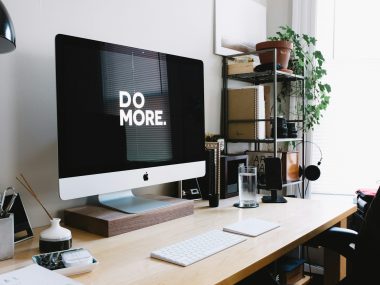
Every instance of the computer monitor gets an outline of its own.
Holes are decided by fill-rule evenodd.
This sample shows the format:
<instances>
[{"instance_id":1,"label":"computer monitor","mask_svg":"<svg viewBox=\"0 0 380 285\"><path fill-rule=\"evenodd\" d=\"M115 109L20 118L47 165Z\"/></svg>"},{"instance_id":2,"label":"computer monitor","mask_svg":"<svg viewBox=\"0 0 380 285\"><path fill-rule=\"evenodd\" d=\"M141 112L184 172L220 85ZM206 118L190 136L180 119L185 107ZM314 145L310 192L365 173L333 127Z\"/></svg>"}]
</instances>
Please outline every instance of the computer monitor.
<instances>
[{"instance_id":1,"label":"computer monitor","mask_svg":"<svg viewBox=\"0 0 380 285\"><path fill-rule=\"evenodd\" d=\"M203 61L163 53L58 34L55 39L56 49L56 69L58 137L59 189L60 196L63 200L98 195L100 202L107 206L129 213L136 213L167 206L166 202L144 199L133 195L131 189L187 179L205 175L204 142L204 92Z\"/></svg>"}]
</instances>

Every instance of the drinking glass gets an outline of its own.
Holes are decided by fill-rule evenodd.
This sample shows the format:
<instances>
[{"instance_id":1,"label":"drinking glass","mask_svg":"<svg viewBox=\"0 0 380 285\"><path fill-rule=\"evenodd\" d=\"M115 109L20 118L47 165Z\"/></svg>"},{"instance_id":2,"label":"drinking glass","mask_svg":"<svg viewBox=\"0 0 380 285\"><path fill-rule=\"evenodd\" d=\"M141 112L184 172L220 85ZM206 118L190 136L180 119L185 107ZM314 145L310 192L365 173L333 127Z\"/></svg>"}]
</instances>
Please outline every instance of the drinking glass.
<instances>
[{"instance_id":1,"label":"drinking glass","mask_svg":"<svg viewBox=\"0 0 380 285\"><path fill-rule=\"evenodd\" d=\"M238 178L239 200L239 207L244 208L253 208L258 207L257 198L257 167L241 165L238 169Z\"/></svg>"}]
</instances>

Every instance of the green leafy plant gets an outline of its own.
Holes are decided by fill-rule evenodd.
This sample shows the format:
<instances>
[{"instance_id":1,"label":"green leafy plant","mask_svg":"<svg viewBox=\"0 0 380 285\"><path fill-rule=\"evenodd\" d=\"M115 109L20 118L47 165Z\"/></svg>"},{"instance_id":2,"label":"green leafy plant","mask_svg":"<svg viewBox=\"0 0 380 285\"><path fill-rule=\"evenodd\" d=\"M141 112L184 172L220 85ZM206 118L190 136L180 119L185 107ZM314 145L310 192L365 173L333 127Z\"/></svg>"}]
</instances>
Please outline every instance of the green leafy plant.
<instances>
[{"instance_id":1,"label":"green leafy plant","mask_svg":"<svg viewBox=\"0 0 380 285\"><path fill-rule=\"evenodd\" d=\"M296 74L303 74L305 77L305 94L307 101L305 107L305 120L304 131L313 130L315 126L319 124L325 110L329 104L330 98L327 94L331 92L330 84L324 83L324 77L327 73L323 66L325 60L321 52L315 49L316 43L316 39L315 38L305 34L300 35L288 26L280 26L276 36L270 37L267 39L276 41L279 40L285 40L293 42L294 47L291 54L291 60L288 67ZM302 88L302 83L298 80L297 82L284 84L281 93L285 96L286 92L300 97L300 88ZM297 115L302 114L302 104L297 100Z\"/></svg>"}]
</instances>

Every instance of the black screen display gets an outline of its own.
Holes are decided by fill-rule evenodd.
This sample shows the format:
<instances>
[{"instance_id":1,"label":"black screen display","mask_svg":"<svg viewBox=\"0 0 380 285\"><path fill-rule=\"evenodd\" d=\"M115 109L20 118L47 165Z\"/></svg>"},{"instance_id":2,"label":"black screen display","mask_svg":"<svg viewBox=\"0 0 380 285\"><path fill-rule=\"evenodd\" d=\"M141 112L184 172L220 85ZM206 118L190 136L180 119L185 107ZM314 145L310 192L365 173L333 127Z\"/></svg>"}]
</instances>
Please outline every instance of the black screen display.
<instances>
[{"instance_id":1,"label":"black screen display","mask_svg":"<svg viewBox=\"0 0 380 285\"><path fill-rule=\"evenodd\" d=\"M199 60L79 38L63 35L56 35L56 59L59 177L62 178L183 163L204 160L204 96L203 63Z\"/></svg>"}]
</instances>

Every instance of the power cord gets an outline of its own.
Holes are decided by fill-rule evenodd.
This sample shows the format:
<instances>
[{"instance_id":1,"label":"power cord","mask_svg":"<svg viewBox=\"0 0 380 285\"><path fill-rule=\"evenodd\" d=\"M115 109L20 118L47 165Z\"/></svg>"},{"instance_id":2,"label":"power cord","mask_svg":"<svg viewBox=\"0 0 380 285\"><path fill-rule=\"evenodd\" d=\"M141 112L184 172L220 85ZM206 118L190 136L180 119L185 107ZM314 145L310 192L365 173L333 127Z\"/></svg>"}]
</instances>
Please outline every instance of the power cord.
<instances>
[{"instance_id":1,"label":"power cord","mask_svg":"<svg viewBox=\"0 0 380 285\"><path fill-rule=\"evenodd\" d=\"M310 282L313 279L311 267L311 262L309 254L309 248L308 246L304 246L306 253L306 258L308 265L309 273L308 271L310 278Z\"/></svg>"},{"instance_id":2,"label":"power cord","mask_svg":"<svg viewBox=\"0 0 380 285\"><path fill-rule=\"evenodd\" d=\"M298 190L298 194L300 198L302 197L301 192L301 190L299 184L297 184Z\"/></svg>"},{"instance_id":3,"label":"power cord","mask_svg":"<svg viewBox=\"0 0 380 285\"><path fill-rule=\"evenodd\" d=\"M198 180L198 178L195 178L197 186L199 190L201 199L203 199L202 193Z\"/></svg>"}]
</instances>

